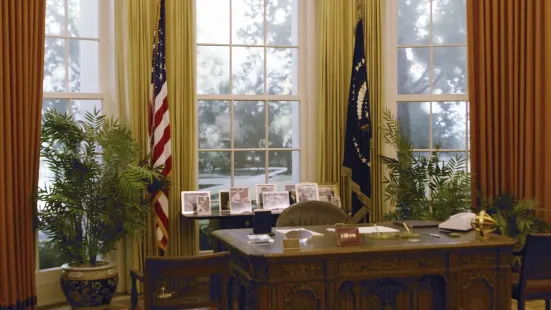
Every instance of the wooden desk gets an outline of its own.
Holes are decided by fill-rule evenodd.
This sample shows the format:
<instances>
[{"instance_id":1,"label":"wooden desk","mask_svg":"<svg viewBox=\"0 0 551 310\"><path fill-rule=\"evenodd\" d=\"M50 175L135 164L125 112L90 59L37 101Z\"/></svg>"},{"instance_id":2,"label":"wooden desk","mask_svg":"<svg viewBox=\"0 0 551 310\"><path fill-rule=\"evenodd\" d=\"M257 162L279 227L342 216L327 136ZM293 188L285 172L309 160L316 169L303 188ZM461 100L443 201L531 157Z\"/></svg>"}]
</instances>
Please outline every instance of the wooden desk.
<instances>
[{"instance_id":1,"label":"wooden desk","mask_svg":"<svg viewBox=\"0 0 551 310\"><path fill-rule=\"evenodd\" d=\"M424 233L439 233L437 228L416 229L415 232L421 233L420 242L413 243L406 240L369 240L362 234L362 246L337 247L334 233L326 230L327 226L312 226L306 228L324 235L313 237L300 251L288 252L282 251L282 234L276 232L272 245L250 245L247 240L250 229L222 230L213 233L214 251L229 250L232 254L230 289L230 297L237 296L240 309L270 310L313 309L342 310L347 309L390 309L403 310L407 309L500 310L511 309L511 268L513 240L502 236L492 235L489 241L477 241L474 232L465 233L459 238L450 238L444 234L438 239ZM400 228L390 223L387 227Z\"/></svg>"}]
</instances>

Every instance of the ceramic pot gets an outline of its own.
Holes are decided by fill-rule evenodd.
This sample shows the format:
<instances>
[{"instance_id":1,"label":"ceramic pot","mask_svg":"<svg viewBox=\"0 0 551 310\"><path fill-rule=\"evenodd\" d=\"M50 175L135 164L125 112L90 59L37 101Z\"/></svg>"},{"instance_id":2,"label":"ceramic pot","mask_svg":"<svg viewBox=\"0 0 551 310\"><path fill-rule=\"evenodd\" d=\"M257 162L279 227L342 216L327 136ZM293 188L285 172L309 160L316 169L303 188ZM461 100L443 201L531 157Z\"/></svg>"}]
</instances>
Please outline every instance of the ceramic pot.
<instances>
[{"instance_id":1,"label":"ceramic pot","mask_svg":"<svg viewBox=\"0 0 551 310\"><path fill-rule=\"evenodd\" d=\"M63 264L62 269L61 278L60 282L62 290L71 307L75 309L106 309L111 301L116 289L118 282L118 274L114 263L99 261L96 267L73 267L68 264Z\"/></svg>"}]
</instances>

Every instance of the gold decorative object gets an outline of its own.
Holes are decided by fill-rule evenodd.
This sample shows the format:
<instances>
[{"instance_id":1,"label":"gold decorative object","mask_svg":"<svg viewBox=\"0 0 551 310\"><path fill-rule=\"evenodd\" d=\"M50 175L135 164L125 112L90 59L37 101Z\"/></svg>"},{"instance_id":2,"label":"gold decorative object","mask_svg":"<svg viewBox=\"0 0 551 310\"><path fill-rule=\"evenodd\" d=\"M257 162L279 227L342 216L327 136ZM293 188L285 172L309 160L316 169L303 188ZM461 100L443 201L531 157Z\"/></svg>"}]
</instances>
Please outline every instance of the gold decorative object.
<instances>
[{"instance_id":1,"label":"gold decorative object","mask_svg":"<svg viewBox=\"0 0 551 310\"><path fill-rule=\"evenodd\" d=\"M489 240L490 236L490 233L494 231L497 227L495 220L483 210L474 218L474 219L471 225L476 232L477 230L477 238L480 240Z\"/></svg>"}]
</instances>

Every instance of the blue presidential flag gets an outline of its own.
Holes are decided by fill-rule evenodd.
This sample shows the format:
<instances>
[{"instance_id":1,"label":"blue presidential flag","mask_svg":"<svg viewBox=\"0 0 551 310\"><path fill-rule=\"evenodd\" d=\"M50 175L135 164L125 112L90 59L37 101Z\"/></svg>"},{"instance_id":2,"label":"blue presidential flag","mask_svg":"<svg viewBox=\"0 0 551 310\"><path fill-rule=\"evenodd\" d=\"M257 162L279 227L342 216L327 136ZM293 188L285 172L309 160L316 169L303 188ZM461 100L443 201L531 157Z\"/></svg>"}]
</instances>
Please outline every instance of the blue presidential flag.
<instances>
[{"instance_id":1,"label":"blue presidential flag","mask_svg":"<svg viewBox=\"0 0 551 310\"><path fill-rule=\"evenodd\" d=\"M361 18L356 27L355 44L351 77L349 96L344 151L343 173L351 177L352 199L352 213L356 214L360 209L367 210L371 193L370 152L370 142L372 135L370 115L369 93L367 75L364 45L363 24Z\"/></svg>"}]
</instances>

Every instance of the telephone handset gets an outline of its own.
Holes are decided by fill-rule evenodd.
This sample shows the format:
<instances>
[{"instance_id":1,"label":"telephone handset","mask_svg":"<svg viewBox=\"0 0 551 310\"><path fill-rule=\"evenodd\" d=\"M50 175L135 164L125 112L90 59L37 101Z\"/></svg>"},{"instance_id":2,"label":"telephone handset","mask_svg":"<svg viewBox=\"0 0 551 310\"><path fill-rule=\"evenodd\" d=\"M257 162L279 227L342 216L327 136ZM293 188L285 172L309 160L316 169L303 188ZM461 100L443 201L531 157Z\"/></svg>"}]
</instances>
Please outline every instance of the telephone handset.
<instances>
[{"instance_id":1,"label":"telephone handset","mask_svg":"<svg viewBox=\"0 0 551 310\"><path fill-rule=\"evenodd\" d=\"M472 229L471 223L476 218L476 214L469 212L464 212L453 215L447 220L439 225L439 228L443 229L459 231L468 231Z\"/></svg>"}]
</instances>

